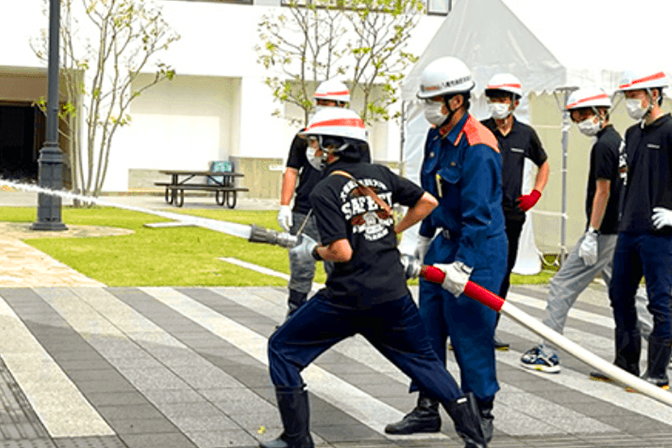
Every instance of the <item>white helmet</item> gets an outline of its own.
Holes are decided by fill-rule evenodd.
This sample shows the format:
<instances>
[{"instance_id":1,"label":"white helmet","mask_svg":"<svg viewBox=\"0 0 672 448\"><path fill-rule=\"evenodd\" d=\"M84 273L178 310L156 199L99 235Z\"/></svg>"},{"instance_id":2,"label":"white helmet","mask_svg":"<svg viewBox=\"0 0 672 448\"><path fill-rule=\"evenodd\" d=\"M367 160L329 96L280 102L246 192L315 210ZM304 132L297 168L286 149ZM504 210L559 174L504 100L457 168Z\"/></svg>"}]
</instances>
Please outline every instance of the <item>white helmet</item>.
<instances>
[{"instance_id":1,"label":"white helmet","mask_svg":"<svg viewBox=\"0 0 672 448\"><path fill-rule=\"evenodd\" d=\"M367 143L367 133L363 122L359 115L354 111L350 109L340 108L324 108L315 113L310 120L307 127L298 134L302 137L317 136L329 136L342 137L359 140L363 142Z\"/></svg>"},{"instance_id":2,"label":"white helmet","mask_svg":"<svg viewBox=\"0 0 672 448\"><path fill-rule=\"evenodd\" d=\"M623 73L618 89L619 91L642 90L646 90L654 88L664 88L668 87L666 76L664 72L642 71L627 71Z\"/></svg>"},{"instance_id":3,"label":"white helmet","mask_svg":"<svg viewBox=\"0 0 672 448\"><path fill-rule=\"evenodd\" d=\"M488 83L485 90L487 97L488 95L488 91L493 90L498 90L511 93L518 98L522 98L522 85L518 78L511 74L507 73L500 73L493 76Z\"/></svg>"},{"instance_id":4,"label":"white helmet","mask_svg":"<svg viewBox=\"0 0 672 448\"><path fill-rule=\"evenodd\" d=\"M418 99L424 99L451 94L467 92L473 89L475 85L471 73L466 65L459 59L452 57L442 57L431 62L423 71L420 77L420 90L417 94Z\"/></svg>"},{"instance_id":5,"label":"white helmet","mask_svg":"<svg viewBox=\"0 0 672 448\"><path fill-rule=\"evenodd\" d=\"M574 109L603 107L610 108L612 105L608 94L600 87L584 87L586 88L581 88L571 93L567 103L566 110L570 111Z\"/></svg>"},{"instance_id":6,"label":"white helmet","mask_svg":"<svg viewBox=\"0 0 672 448\"><path fill-rule=\"evenodd\" d=\"M330 100L345 103L350 103L350 94L349 90L345 84L336 80L324 80L317 88L314 94L314 100Z\"/></svg>"}]
</instances>

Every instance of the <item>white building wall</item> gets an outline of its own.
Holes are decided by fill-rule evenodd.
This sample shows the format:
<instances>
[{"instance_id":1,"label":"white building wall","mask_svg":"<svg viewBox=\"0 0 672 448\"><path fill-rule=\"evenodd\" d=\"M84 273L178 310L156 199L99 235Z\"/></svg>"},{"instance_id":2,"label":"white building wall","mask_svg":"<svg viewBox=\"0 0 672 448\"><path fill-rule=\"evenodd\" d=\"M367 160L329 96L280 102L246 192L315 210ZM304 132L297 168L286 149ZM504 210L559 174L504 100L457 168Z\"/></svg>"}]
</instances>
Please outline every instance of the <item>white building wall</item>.
<instances>
[{"instance_id":1,"label":"white building wall","mask_svg":"<svg viewBox=\"0 0 672 448\"><path fill-rule=\"evenodd\" d=\"M182 38L158 56L162 61L171 65L178 74L173 81L160 84L147 91L133 103L131 110L132 124L120 131L113 145L104 191L127 191L129 169L206 169L208 161L225 159L230 156L261 158L285 158L297 127L271 115L280 105L274 102L269 88L262 81L269 74L257 61L255 46L258 42L257 26L263 15L279 8L279 0L257 0L256 5L240 5L224 3L170 0L157 0L157 4L163 8L164 18ZM0 66L45 67L30 50L29 41L48 28L48 18L42 13L45 3L41 0L0 0L0 10L6 19L0 29ZM399 123L391 122L375 125L371 131L374 157L376 161L399 161ZM407 50L419 55L443 21L443 16L427 16L422 19Z\"/></svg>"}]
</instances>

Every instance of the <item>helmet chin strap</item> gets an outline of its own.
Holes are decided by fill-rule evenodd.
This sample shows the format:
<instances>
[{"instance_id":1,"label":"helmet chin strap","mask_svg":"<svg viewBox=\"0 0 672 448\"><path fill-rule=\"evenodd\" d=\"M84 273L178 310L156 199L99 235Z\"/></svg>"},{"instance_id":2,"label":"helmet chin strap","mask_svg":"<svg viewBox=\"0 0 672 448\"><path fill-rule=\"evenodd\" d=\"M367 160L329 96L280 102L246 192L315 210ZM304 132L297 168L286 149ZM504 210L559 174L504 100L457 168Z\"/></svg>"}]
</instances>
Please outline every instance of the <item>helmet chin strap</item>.
<instances>
[{"instance_id":1,"label":"helmet chin strap","mask_svg":"<svg viewBox=\"0 0 672 448\"><path fill-rule=\"evenodd\" d=\"M452 110L449 105L450 101L454 95L452 96L445 95L443 98L444 98L444 103L448 111L446 118L443 122L438 128L441 128L450 122L455 114L459 109L455 110Z\"/></svg>"}]
</instances>

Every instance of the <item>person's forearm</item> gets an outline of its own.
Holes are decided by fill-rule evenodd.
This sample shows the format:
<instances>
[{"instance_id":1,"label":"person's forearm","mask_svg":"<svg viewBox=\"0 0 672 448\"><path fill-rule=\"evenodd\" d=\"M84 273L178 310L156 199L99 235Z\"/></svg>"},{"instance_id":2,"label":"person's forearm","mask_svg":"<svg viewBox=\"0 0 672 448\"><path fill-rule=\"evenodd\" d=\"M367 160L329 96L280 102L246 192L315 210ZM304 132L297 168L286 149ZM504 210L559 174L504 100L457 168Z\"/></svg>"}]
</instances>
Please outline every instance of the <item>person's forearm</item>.
<instances>
[{"instance_id":1,"label":"person's forearm","mask_svg":"<svg viewBox=\"0 0 672 448\"><path fill-rule=\"evenodd\" d=\"M396 225L394 230L396 234L399 234L415 224L419 222L431 213L435 209L438 204L437 200L431 195L425 192L418 202L414 206L410 208L400 222Z\"/></svg>"},{"instance_id":2,"label":"person's forearm","mask_svg":"<svg viewBox=\"0 0 672 448\"><path fill-rule=\"evenodd\" d=\"M590 219L590 224L594 229L599 229L603 220L610 194L609 181L598 181L595 195L593 199L592 209Z\"/></svg>"},{"instance_id":3,"label":"person's forearm","mask_svg":"<svg viewBox=\"0 0 672 448\"><path fill-rule=\"evenodd\" d=\"M550 167L548 162L546 161L539 167L537 173L535 181L534 189L539 191L541 193L544 189L548 181L550 171Z\"/></svg>"},{"instance_id":4,"label":"person's forearm","mask_svg":"<svg viewBox=\"0 0 672 448\"><path fill-rule=\"evenodd\" d=\"M348 240L346 239L340 239L326 246L318 246L316 251L320 258L325 261L338 262L348 262L352 257L352 249Z\"/></svg>"},{"instance_id":5,"label":"person's forearm","mask_svg":"<svg viewBox=\"0 0 672 448\"><path fill-rule=\"evenodd\" d=\"M295 186L296 188L297 171L296 169L287 167L283 174L280 201L280 205L285 206L290 205L294 192Z\"/></svg>"}]
</instances>

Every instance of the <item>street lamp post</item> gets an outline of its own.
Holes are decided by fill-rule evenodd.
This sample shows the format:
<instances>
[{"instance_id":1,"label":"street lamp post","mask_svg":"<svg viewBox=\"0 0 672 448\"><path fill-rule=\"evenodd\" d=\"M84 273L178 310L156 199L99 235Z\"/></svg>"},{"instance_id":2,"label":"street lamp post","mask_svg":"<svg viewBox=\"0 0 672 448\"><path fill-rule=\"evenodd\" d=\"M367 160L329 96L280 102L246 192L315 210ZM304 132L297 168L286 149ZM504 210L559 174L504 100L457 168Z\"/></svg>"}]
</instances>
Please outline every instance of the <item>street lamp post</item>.
<instances>
[{"instance_id":1,"label":"street lamp post","mask_svg":"<svg viewBox=\"0 0 672 448\"><path fill-rule=\"evenodd\" d=\"M60 0L50 0L49 41L47 123L45 146L40 150L38 178L40 187L55 190L62 190L63 154L58 144L59 74L59 49L60 15ZM32 224L31 230L48 230L55 231L68 230L61 220L61 197L40 193L38 198L37 221Z\"/></svg>"}]
</instances>

